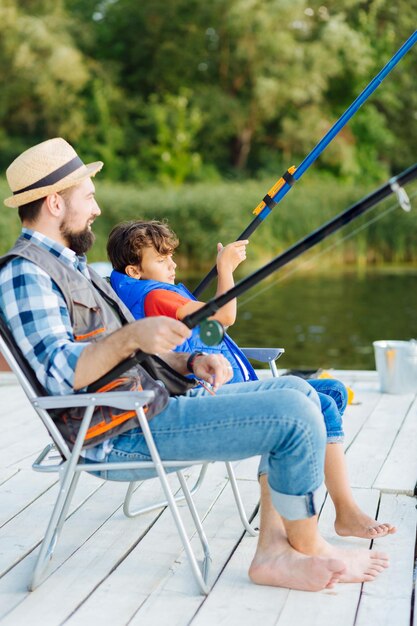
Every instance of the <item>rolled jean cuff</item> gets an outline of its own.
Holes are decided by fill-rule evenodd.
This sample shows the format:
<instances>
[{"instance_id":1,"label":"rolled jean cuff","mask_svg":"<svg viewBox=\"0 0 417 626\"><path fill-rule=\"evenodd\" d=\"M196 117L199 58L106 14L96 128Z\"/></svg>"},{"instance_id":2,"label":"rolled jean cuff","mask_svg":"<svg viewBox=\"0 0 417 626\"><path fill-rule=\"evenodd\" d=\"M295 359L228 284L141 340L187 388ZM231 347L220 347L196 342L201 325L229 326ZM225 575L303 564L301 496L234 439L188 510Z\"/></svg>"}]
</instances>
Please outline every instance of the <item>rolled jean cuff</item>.
<instances>
[{"instance_id":1,"label":"rolled jean cuff","mask_svg":"<svg viewBox=\"0 0 417 626\"><path fill-rule=\"evenodd\" d=\"M327 437L326 443L328 444L337 443L343 443L345 438L344 433L340 433L342 434L333 434Z\"/></svg>"},{"instance_id":2,"label":"rolled jean cuff","mask_svg":"<svg viewBox=\"0 0 417 626\"><path fill-rule=\"evenodd\" d=\"M324 483L319 488L314 491L304 495L293 495L285 494L275 491L269 485L272 502L279 514L287 520L292 521L310 518L318 514L322 506L326 492Z\"/></svg>"},{"instance_id":3,"label":"rolled jean cuff","mask_svg":"<svg viewBox=\"0 0 417 626\"><path fill-rule=\"evenodd\" d=\"M261 456L258 468L258 479L263 475L268 474L269 464L269 455L265 454Z\"/></svg>"}]
</instances>

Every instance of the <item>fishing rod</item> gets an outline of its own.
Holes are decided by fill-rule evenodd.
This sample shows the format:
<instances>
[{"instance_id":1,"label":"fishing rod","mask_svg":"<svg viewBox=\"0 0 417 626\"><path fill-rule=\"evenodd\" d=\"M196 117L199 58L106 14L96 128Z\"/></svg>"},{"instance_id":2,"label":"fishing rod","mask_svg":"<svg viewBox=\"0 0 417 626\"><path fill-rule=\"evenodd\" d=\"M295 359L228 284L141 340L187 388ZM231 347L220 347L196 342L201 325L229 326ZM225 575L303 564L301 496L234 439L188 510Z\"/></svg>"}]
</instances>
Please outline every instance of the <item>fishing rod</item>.
<instances>
[{"instance_id":1,"label":"fishing rod","mask_svg":"<svg viewBox=\"0 0 417 626\"><path fill-rule=\"evenodd\" d=\"M298 167L291 166L267 193L263 199L253 211L255 217L243 232L237 237L236 241L247 239L265 219L290 190L296 181L300 179L305 172L358 110L417 41L417 29L405 42L382 69L359 95L338 120L305 158ZM215 265L192 292L196 299L207 287L217 274L217 269Z\"/></svg>"},{"instance_id":2,"label":"fishing rod","mask_svg":"<svg viewBox=\"0 0 417 626\"><path fill-rule=\"evenodd\" d=\"M209 301L200 309L180 320L191 330L200 324L200 337L206 345L211 346L220 343L224 335L224 329L219 321L207 319L231 300L241 295L270 275L345 225L349 223L393 193L397 195L400 206L406 211L410 211L411 207L408 197L402 186L417 178L417 163L393 178L384 185L310 234L276 257L269 263L249 276L243 279L228 291L221 295ZM117 365L98 380L92 383L88 388L89 392L94 393L106 384L125 373L129 368L143 361L149 355L139 350L132 356Z\"/></svg>"},{"instance_id":3,"label":"fishing rod","mask_svg":"<svg viewBox=\"0 0 417 626\"><path fill-rule=\"evenodd\" d=\"M358 217L390 195L395 193L402 210L410 211L411 205L407 195L402 186L417 178L417 163L398 175L392 178L384 185L321 226L277 256L272 261L239 282L225 293L208 301L203 307L181 320L190 329L200 325L200 338L208 346L217 345L223 339L224 329L219 321L206 319L233 299L238 297L281 268L338 230Z\"/></svg>"}]
</instances>

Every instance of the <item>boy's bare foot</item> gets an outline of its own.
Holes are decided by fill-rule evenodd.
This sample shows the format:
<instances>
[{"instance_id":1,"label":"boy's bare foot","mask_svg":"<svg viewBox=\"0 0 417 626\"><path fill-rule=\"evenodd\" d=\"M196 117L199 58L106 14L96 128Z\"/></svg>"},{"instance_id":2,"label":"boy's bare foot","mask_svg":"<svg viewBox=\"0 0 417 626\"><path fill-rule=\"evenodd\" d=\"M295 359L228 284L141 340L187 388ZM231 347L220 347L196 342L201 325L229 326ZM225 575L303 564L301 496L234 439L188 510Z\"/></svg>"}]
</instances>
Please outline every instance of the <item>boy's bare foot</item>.
<instances>
[{"instance_id":1,"label":"boy's bare foot","mask_svg":"<svg viewBox=\"0 0 417 626\"><path fill-rule=\"evenodd\" d=\"M342 513L337 515L334 526L337 534L341 536L351 536L369 539L376 539L396 532L396 527L388 523L381 523L364 513L360 509L348 510L344 509Z\"/></svg>"},{"instance_id":2,"label":"boy's bare foot","mask_svg":"<svg viewBox=\"0 0 417 626\"><path fill-rule=\"evenodd\" d=\"M337 558L315 556L311 557L300 553L293 549L287 542L283 541L266 551L258 548L249 569L249 577L255 584L274 586L307 591L318 591L333 588L336 583L340 581L346 569L343 561Z\"/></svg>"},{"instance_id":3,"label":"boy's bare foot","mask_svg":"<svg viewBox=\"0 0 417 626\"><path fill-rule=\"evenodd\" d=\"M389 566L389 556L382 552L365 549L346 549L333 546L321 538L319 550L316 552L319 556L343 560L345 567L345 571L340 577L340 582L352 583L359 582L367 582L374 579L385 569Z\"/></svg>"}]
</instances>

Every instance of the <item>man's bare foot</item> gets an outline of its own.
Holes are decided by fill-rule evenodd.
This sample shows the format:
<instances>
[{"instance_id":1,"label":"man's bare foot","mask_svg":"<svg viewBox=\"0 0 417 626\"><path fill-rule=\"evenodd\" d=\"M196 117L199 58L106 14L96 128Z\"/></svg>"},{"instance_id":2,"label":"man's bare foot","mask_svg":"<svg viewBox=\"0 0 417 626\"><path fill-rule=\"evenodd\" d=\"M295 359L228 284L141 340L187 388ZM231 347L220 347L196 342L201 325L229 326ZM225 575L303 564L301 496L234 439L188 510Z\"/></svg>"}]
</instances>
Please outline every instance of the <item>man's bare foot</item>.
<instances>
[{"instance_id":1,"label":"man's bare foot","mask_svg":"<svg viewBox=\"0 0 417 626\"><path fill-rule=\"evenodd\" d=\"M337 558L315 556L309 557L294 550L285 540L267 552L258 548L249 570L249 577L255 584L274 586L307 591L318 591L333 588L336 583L340 581L346 569L343 561Z\"/></svg>"},{"instance_id":2,"label":"man's bare foot","mask_svg":"<svg viewBox=\"0 0 417 626\"><path fill-rule=\"evenodd\" d=\"M345 509L337 515L334 526L337 534L341 536L351 536L369 539L376 539L396 532L396 527L388 523L381 523L362 512L358 507L354 509Z\"/></svg>"},{"instance_id":3,"label":"man's bare foot","mask_svg":"<svg viewBox=\"0 0 417 626\"><path fill-rule=\"evenodd\" d=\"M381 572L389 566L389 556L382 552L364 549L346 549L333 546L322 539L320 548L317 553L320 556L342 560L345 565L345 571L340 577L340 582L348 582L352 583L361 582L368 582L375 579Z\"/></svg>"}]
</instances>

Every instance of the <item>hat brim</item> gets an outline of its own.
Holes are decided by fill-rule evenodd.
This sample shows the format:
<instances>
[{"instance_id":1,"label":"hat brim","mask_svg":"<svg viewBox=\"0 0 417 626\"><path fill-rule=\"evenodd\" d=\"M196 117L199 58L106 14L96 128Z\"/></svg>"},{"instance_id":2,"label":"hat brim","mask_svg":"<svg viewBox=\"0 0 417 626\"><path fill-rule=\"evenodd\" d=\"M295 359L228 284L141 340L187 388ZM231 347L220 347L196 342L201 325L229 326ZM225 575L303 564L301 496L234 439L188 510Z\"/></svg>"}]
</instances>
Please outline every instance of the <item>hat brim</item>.
<instances>
[{"instance_id":1,"label":"hat brim","mask_svg":"<svg viewBox=\"0 0 417 626\"><path fill-rule=\"evenodd\" d=\"M8 207L12 208L16 208L45 197L49 195L77 185L87 178L93 177L103 168L103 162L99 161L84 165L70 174L70 175L51 185L30 190L16 194L4 200L4 204Z\"/></svg>"}]
</instances>

